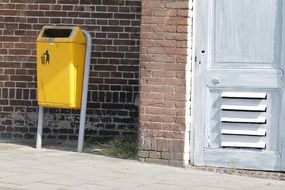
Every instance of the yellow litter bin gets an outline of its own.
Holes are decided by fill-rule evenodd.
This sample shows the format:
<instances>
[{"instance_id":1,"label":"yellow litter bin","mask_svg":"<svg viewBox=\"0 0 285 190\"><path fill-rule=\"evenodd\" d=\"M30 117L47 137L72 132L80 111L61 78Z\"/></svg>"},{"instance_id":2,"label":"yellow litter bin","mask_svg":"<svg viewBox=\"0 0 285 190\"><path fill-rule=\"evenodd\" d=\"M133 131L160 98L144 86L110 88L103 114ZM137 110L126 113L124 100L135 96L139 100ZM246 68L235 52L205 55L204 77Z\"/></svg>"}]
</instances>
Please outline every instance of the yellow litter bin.
<instances>
[{"instance_id":1,"label":"yellow litter bin","mask_svg":"<svg viewBox=\"0 0 285 190\"><path fill-rule=\"evenodd\" d=\"M86 45L86 40L84 34L81 32L79 27L51 26L44 26L37 39L37 86L38 104L43 107L64 108L72 108L76 109L80 108L82 91L84 69Z\"/></svg>"}]
</instances>

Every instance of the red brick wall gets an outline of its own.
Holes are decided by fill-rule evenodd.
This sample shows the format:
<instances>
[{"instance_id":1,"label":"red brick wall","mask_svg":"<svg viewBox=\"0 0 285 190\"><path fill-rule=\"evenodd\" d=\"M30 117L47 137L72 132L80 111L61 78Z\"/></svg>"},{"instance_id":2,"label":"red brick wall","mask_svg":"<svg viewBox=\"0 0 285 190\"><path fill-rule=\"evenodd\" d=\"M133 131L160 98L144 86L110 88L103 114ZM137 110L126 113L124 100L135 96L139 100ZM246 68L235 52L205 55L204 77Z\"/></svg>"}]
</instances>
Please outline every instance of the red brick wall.
<instances>
[{"instance_id":1,"label":"red brick wall","mask_svg":"<svg viewBox=\"0 0 285 190\"><path fill-rule=\"evenodd\" d=\"M34 139L35 135L37 118L36 85L35 41L38 34L43 25L78 25L91 32L93 39L93 47L89 88L86 132L86 136L108 138L120 135L137 134L139 63L140 24L141 0L0 0L0 138L19 138ZM48 109L44 121L44 138L69 140L77 139L79 120L79 111L60 109Z\"/></svg>"},{"instance_id":2,"label":"red brick wall","mask_svg":"<svg viewBox=\"0 0 285 190\"><path fill-rule=\"evenodd\" d=\"M185 74L187 55L187 32L188 0L179 0L175 1L163 0L152 0L154 1L142 0L142 7L141 44L141 53L140 57L141 61L141 70L140 87L141 91L140 118L140 135L139 156L143 161L179 166L183 165L184 144L185 132L185 116L186 83Z\"/></svg>"}]
</instances>

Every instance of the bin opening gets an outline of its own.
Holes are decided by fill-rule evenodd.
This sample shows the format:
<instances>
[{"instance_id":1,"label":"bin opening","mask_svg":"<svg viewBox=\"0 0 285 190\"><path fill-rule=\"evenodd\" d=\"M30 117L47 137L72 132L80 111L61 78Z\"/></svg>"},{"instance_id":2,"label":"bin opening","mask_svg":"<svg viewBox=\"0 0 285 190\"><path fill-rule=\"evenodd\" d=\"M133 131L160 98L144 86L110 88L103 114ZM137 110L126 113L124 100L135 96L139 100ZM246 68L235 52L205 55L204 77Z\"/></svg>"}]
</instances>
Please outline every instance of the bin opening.
<instances>
[{"instance_id":1,"label":"bin opening","mask_svg":"<svg viewBox=\"0 0 285 190\"><path fill-rule=\"evenodd\" d=\"M70 35L72 31L72 29L45 29L44 33L43 33L42 37L51 38L68 38Z\"/></svg>"}]
</instances>

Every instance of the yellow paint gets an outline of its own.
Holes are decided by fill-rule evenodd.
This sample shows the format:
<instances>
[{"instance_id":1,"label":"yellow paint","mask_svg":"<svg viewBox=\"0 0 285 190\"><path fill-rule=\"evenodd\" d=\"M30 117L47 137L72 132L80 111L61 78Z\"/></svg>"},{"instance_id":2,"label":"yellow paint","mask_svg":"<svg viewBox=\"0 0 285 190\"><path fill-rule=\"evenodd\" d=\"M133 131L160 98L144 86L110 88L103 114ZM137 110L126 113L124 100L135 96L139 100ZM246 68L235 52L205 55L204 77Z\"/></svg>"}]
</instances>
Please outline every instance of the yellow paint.
<instances>
[{"instance_id":1,"label":"yellow paint","mask_svg":"<svg viewBox=\"0 0 285 190\"><path fill-rule=\"evenodd\" d=\"M47 26L42 29L37 40L37 86L38 104L44 107L65 108L71 108L78 109L81 105L81 99L83 80L84 65L85 61L86 41L84 34L81 32L79 27L57 27ZM43 37L44 31L47 29L73 29L69 37ZM48 52L49 61L47 61L47 52Z\"/></svg>"}]
</instances>

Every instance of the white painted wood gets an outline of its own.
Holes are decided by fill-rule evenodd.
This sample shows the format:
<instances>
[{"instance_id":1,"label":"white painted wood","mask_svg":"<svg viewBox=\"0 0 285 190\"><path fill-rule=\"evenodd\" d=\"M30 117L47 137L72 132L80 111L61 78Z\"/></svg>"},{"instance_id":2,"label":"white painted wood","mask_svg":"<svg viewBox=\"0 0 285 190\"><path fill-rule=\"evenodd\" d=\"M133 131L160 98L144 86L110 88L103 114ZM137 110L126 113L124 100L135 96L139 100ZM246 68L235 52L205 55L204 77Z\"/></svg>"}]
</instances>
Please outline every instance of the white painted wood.
<instances>
[{"instance_id":1,"label":"white painted wood","mask_svg":"<svg viewBox=\"0 0 285 190\"><path fill-rule=\"evenodd\" d=\"M235 169L238 168L251 169L260 170L261 167L264 170L270 170L279 171L280 169L280 162L281 158L280 153L271 151L255 150L256 151L250 150L245 150L247 149L236 151L235 149L227 148L225 149L204 149L204 163L208 163L206 164L209 165L220 167L227 167Z\"/></svg>"},{"instance_id":2,"label":"white painted wood","mask_svg":"<svg viewBox=\"0 0 285 190\"><path fill-rule=\"evenodd\" d=\"M267 95L266 93L262 93L248 92L222 92L221 97L224 98L247 98L251 99L249 98L258 99L265 99Z\"/></svg>"},{"instance_id":3,"label":"white painted wood","mask_svg":"<svg viewBox=\"0 0 285 190\"><path fill-rule=\"evenodd\" d=\"M235 118L225 117L221 117L221 122L237 123L252 123L265 124L266 122L266 118L264 117L260 117L252 119L250 118Z\"/></svg>"},{"instance_id":4,"label":"white painted wood","mask_svg":"<svg viewBox=\"0 0 285 190\"><path fill-rule=\"evenodd\" d=\"M193 88L194 81L192 75L193 67L195 60L194 49L195 45L193 41L192 35L196 36L193 33L193 26L196 26L193 24L195 17L195 12L194 14L196 8L193 1L188 1L188 9L189 7L187 22L187 31L189 31L187 35L187 62L185 72L186 87L185 106L185 125L184 146L184 151L183 160L184 166L190 165L189 164L189 159L191 164L193 164L193 151L194 153L193 145L193 141L189 140L195 138L192 138L194 133L190 133L190 131L194 131L191 124L192 123L191 112L191 92L193 92L194 86Z\"/></svg>"},{"instance_id":5,"label":"white painted wood","mask_svg":"<svg viewBox=\"0 0 285 190\"><path fill-rule=\"evenodd\" d=\"M280 55L284 53L284 37L282 39L281 29L282 13L285 9L284 0L198 0L197 5L197 64L195 64L195 83L194 100L196 105L193 111L195 122L194 164L227 167L234 165L238 168L269 170L281 170L281 150L285 151L285 144L281 139L285 139L284 127L285 123L285 113L283 119L279 117L280 107L285 111L285 102L280 93L284 85L284 61L280 61ZM237 148L230 148L229 145L235 145ZM283 170L285 170L285 157L284 159ZM223 149L222 145L228 147Z\"/></svg>"},{"instance_id":6,"label":"white painted wood","mask_svg":"<svg viewBox=\"0 0 285 190\"><path fill-rule=\"evenodd\" d=\"M226 98L222 98L221 103L223 105L232 105L236 106L234 105L243 106L248 106L257 107L261 105L266 105L268 104L268 100L266 99L246 99Z\"/></svg>"},{"instance_id":7,"label":"white painted wood","mask_svg":"<svg viewBox=\"0 0 285 190\"><path fill-rule=\"evenodd\" d=\"M221 130L221 134L238 135L247 135L252 136L250 135L255 136L265 136L266 134L266 129L262 128L254 129L250 129L243 127L245 128L241 129L243 128L239 129L224 128Z\"/></svg>"},{"instance_id":8,"label":"white painted wood","mask_svg":"<svg viewBox=\"0 0 285 190\"><path fill-rule=\"evenodd\" d=\"M194 77L195 82L194 87L195 89L193 93L194 110L192 111L193 115L192 116L195 124L194 127L194 131L190 131L195 133L194 136L194 156L193 163L196 165L204 165L204 151L202 151L205 145L206 138L205 135L205 118L201 117L201 113L206 113L206 104L207 106L206 100L207 88L200 88L205 85L205 81L202 77L205 69L208 56L209 52L201 53L204 50L208 50L208 44L211 44L211 38L208 37L209 33L208 34L208 29L211 24L211 21L209 21L208 17L211 17L211 9L209 9L210 5L213 1L204 0L196 1L196 32L195 30L196 36L195 40L196 42L197 61L195 64L195 70Z\"/></svg>"},{"instance_id":9,"label":"white painted wood","mask_svg":"<svg viewBox=\"0 0 285 190\"><path fill-rule=\"evenodd\" d=\"M215 2L215 14L216 18L215 23L215 37L216 41L215 46L215 55L216 63L223 62L230 65L234 62L253 64L257 62L264 63L273 63L274 60L275 24L277 0L220 0Z\"/></svg>"},{"instance_id":10,"label":"white painted wood","mask_svg":"<svg viewBox=\"0 0 285 190\"><path fill-rule=\"evenodd\" d=\"M221 108L223 110L232 110L247 111L266 111L266 107L268 106L264 105L250 106L235 105L222 105Z\"/></svg>"},{"instance_id":11,"label":"white painted wood","mask_svg":"<svg viewBox=\"0 0 285 190\"><path fill-rule=\"evenodd\" d=\"M285 171L285 99L283 98L281 99L283 100L277 102L280 106L280 116L278 121L280 124L278 131L279 137L280 135L281 142L278 143L280 147L281 153L282 151L281 170L284 171ZM280 58L282 63L285 63L285 31L285 19L282 19L281 29L282 33L281 49L282 51ZM282 86L282 90L280 94L281 97L284 97L285 97L285 84L283 81ZM282 5L280 6L282 10L285 10L285 2L283 1L282 0ZM282 11L281 16L283 18L285 18L285 11ZM281 66L284 72L285 68L285 65L283 64Z\"/></svg>"},{"instance_id":12,"label":"white painted wood","mask_svg":"<svg viewBox=\"0 0 285 190\"><path fill-rule=\"evenodd\" d=\"M243 118L256 119L262 117L266 118L267 116L266 112L253 112L241 111L231 110L233 111L221 110L221 117L236 118Z\"/></svg>"},{"instance_id":13,"label":"white painted wood","mask_svg":"<svg viewBox=\"0 0 285 190\"><path fill-rule=\"evenodd\" d=\"M209 100L209 104L207 108L207 109L212 111L209 113L210 120L206 120L206 126L208 126L208 130L206 130L207 142L206 147L209 148L219 148L220 146L221 123L222 125L221 121L220 123L221 112L220 108L221 100L220 92L215 90L211 90L208 94L210 95Z\"/></svg>"},{"instance_id":14,"label":"white painted wood","mask_svg":"<svg viewBox=\"0 0 285 190\"><path fill-rule=\"evenodd\" d=\"M280 88L282 83L283 77L283 71L279 69L265 68L251 69L245 68L247 69L235 69L237 70L231 69L223 70L223 67L216 68L210 69L206 72L205 78L206 82L205 82L208 87L213 88L235 88L234 92L235 91L240 91L241 88L244 88L245 92L251 92L248 90L249 86L253 86L257 89L273 89ZM219 84L214 84L212 80L215 78L219 78L220 82Z\"/></svg>"},{"instance_id":15,"label":"white painted wood","mask_svg":"<svg viewBox=\"0 0 285 190\"><path fill-rule=\"evenodd\" d=\"M265 129L267 128L267 124L259 124L245 123L247 124L243 123L221 123L220 126L221 124L221 128L225 128L240 129L245 129L243 130L250 129L260 129L264 128Z\"/></svg>"},{"instance_id":16,"label":"white painted wood","mask_svg":"<svg viewBox=\"0 0 285 190\"><path fill-rule=\"evenodd\" d=\"M229 147L246 148L260 148L264 149L266 145L265 138L263 137L253 136L249 136L231 135L222 135L221 142L221 146L224 147Z\"/></svg>"},{"instance_id":17,"label":"white painted wood","mask_svg":"<svg viewBox=\"0 0 285 190\"><path fill-rule=\"evenodd\" d=\"M266 143L264 142L255 142L257 143L249 142L238 142L226 141L222 141L221 144L222 147L229 147L244 148L257 148L264 149L266 147ZM232 141L232 138L231 139Z\"/></svg>"}]
</instances>

